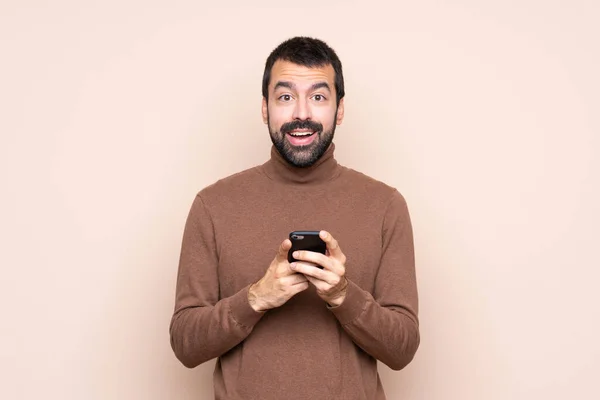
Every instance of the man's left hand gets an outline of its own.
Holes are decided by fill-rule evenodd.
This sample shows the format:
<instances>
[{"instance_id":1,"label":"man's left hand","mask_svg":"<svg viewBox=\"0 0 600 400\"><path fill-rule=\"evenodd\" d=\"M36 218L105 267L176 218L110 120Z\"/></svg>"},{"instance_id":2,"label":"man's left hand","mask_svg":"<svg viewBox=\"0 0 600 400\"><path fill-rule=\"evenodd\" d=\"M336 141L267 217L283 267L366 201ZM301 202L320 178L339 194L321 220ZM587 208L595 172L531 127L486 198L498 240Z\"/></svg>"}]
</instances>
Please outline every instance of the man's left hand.
<instances>
[{"instance_id":1,"label":"man's left hand","mask_svg":"<svg viewBox=\"0 0 600 400\"><path fill-rule=\"evenodd\" d=\"M290 264L293 270L306 276L307 279L316 287L318 295L331 306L337 306L341 305L345 298L348 283L345 277L345 266L346 258L341 250L337 241L326 231L320 231L320 236L327 245L327 249L326 256L320 253L308 251L298 251L294 252L293 257L299 261L294 262ZM323 267L323 269L317 267L317 265Z\"/></svg>"}]
</instances>

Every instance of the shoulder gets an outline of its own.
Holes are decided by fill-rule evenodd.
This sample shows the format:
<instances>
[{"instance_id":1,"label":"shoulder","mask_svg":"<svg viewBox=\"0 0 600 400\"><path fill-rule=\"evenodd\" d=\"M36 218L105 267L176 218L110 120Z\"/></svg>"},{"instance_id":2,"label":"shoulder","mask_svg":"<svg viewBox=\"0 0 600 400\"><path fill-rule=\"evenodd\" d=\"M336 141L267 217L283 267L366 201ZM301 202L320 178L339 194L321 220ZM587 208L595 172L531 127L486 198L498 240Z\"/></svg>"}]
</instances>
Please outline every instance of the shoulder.
<instances>
[{"instance_id":1,"label":"shoulder","mask_svg":"<svg viewBox=\"0 0 600 400\"><path fill-rule=\"evenodd\" d=\"M344 179L346 180L345 184L354 192L358 195L363 195L368 199L382 203L388 204L392 202L406 203L405 198L397 188L357 170L344 166Z\"/></svg>"},{"instance_id":2,"label":"shoulder","mask_svg":"<svg viewBox=\"0 0 600 400\"><path fill-rule=\"evenodd\" d=\"M222 178L206 186L197 192L197 196L207 205L215 205L244 193L248 193L252 191L257 180L261 179L261 175L257 167L255 166Z\"/></svg>"},{"instance_id":3,"label":"shoulder","mask_svg":"<svg viewBox=\"0 0 600 400\"><path fill-rule=\"evenodd\" d=\"M352 188L352 191L360 194L355 201L355 207L365 211L372 216L379 216L384 232L387 232L399 223L404 226L412 226L409 208L406 200L403 194L396 188L384 182L352 169L346 167L347 185Z\"/></svg>"}]
</instances>

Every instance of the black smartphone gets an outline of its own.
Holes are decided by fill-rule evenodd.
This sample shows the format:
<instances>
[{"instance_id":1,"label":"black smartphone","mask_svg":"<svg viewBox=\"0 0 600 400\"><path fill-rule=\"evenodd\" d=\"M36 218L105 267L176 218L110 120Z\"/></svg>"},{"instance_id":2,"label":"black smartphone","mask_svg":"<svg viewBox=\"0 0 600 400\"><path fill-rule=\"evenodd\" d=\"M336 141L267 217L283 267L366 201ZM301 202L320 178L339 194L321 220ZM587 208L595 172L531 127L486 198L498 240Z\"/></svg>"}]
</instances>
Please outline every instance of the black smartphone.
<instances>
[{"instance_id":1,"label":"black smartphone","mask_svg":"<svg viewBox=\"0 0 600 400\"><path fill-rule=\"evenodd\" d=\"M326 254L326 243L320 238L319 233L321 231L294 231L289 234L289 238L292 244L292 246L288 253L288 261L291 262L298 261L292 257L293 252L299 250L306 250L319 253Z\"/></svg>"}]
</instances>

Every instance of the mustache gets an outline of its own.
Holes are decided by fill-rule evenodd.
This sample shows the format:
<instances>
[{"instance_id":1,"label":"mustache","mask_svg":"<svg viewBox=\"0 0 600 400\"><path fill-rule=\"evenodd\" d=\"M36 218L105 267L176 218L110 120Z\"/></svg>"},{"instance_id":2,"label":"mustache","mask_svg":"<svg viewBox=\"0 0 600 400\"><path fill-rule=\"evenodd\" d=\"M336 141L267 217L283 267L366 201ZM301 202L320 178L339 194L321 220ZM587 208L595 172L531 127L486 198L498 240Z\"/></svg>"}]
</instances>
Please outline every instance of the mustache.
<instances>
[{"instance_id":1,"label":"mustache","mask_svg":"<svg viewBox=\"0 0 600 400\"><path fill-rule=\"evenodd\" d=\"M308 120L295 120L290 122L284 123L281 127L281 133L285 134L289 133L294 130L304 129L309 130L316 132L322 132L323 128L322 124L314 121Z\"/></svg>"}]
</instances>

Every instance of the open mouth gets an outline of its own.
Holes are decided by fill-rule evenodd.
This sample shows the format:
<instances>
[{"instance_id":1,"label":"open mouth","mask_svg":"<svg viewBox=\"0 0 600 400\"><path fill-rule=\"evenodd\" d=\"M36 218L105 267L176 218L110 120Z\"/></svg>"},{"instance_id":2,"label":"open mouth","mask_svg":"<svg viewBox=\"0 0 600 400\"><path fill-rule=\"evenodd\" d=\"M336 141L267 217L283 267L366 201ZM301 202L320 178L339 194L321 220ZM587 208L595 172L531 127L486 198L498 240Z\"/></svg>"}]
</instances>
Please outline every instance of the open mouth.
<instances>
[{"instance_id":1,"label":"open mouth","mask_svg":"<svg viewBox=\"0 0 600 400\"><path fill-rule=\"evenodd\" d=\"M295 137L304 137L313 135L315 133L314 131L304 130L296 130L289 133L288 134Z\"/></svg>"},{"instance_id":2,"label":"open mouth","mask_svg":"<svg viewBox=\"0 0 600 400\"><path fill-rule=\"evenodd\" d=\"M305 130L295 130L286 134L288 139L292 145L297 146L304 146L310 144L315 138L317 136L315 131Z\"/></svg>"}]
</instances>

